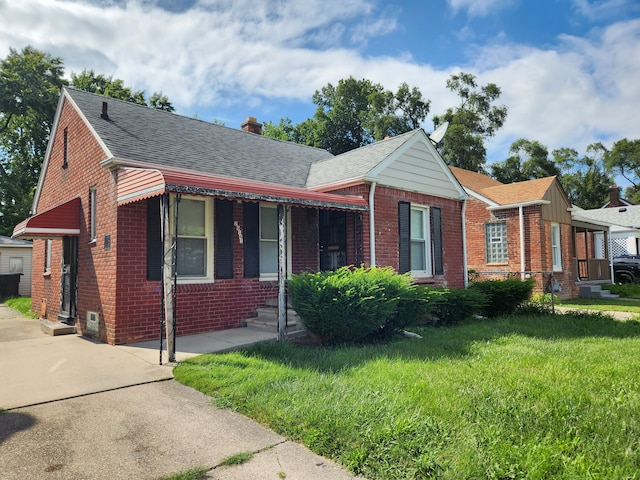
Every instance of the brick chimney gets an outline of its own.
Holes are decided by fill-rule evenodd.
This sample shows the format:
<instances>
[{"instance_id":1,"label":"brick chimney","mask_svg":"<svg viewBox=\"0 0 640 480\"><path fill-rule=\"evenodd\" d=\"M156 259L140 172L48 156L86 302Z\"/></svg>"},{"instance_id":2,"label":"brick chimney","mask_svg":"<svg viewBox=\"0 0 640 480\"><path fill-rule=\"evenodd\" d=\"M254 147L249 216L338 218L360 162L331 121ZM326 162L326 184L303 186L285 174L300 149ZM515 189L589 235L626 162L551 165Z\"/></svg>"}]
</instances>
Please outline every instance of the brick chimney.
<instances>
[{"instance_id":1,"label":"brick chimney","mask_svg":"<svg viewBox=\"0 0 640 480\"><path fill-rule=\"evenodd\" d=\"M241 126L241 129L244 131L257 134L262 136L262 124L257 122L257 118L249 116L246 120Z\"/></svg>"},{"instance_id":2,"label":"brick chimney","mask_svg":"<svg viewBox=\"0 0 640 480\"><path fill-rule=\"evenodd\" d=\"M608 207L617 207L622 206L621 202L620 201L620 188L615 184L613 184L610 188L610 199Z\"/></svg>"}]
</instances>

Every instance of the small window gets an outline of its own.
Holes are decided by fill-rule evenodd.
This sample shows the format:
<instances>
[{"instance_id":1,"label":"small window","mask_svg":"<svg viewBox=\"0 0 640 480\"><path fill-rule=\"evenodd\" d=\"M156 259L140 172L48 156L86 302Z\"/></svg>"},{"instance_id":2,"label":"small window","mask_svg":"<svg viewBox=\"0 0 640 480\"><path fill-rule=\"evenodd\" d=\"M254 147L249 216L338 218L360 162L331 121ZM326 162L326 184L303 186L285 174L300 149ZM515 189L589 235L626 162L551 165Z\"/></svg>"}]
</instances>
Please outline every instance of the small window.
<instances>
[{"instance_id":1,"label":"small window","mask_svg":"<svg viewBox=\"0 0 640 480\"><path fill-rule=\"evenodd\" d=\"M68 127L65 127L63 133L63 163L62 167L67 169L68 165Z\"/></svg>"},{"instance_id":2,"label":"small window","mask_svg":"<svg viewBox=\"0 0 640 480\"><path fill-rule=\"evenodd\" d=\"M551 226L551 241L552 255L553 271L562 271L561 245L560 228L560 224L552 223Z\"/></svg>"},{"instance_id":3,"label":"small window","mask_svg":"<svg viewBox=\"0 0 640 480\"><path fill-rule=\"evenodd\" d=\"M92 242L96 240L97 234L97 192L96 188L91 188L89 196L89 241Z\"/></svg>"},{"instance_id":4,"label":"small window","mask_svg":"<svg viewBox=\"0 0 640 480\"><path fill-rule=\"evenodd\" d=\"M493 223L485 224L485 238L487 263L507 263L508 259L507 254L507 247L506 222L500 222L498 223Z\"/></svg>"},{"instance_id":5,"label":"small window","mask_svg":"<svg viewBox=\"0 0 640 480\"><path fill-rule=\"evenodd\" d=\"M23 258L19 257L10 257L9 262L9 269L10 273L23 273Z\"/></svg>"},{"instance_id":6,"label":"small window","mask_svg":"<svg viewBox=\"0 0 640 480\"><path fill-rule=\"evenodd\" d=\"M52 241L51 239L47 239L46 241L45 239L45 250L44 259L45 257L44 271L45 273L49 273L51 271Z\"/></svg>"}]
</instances>

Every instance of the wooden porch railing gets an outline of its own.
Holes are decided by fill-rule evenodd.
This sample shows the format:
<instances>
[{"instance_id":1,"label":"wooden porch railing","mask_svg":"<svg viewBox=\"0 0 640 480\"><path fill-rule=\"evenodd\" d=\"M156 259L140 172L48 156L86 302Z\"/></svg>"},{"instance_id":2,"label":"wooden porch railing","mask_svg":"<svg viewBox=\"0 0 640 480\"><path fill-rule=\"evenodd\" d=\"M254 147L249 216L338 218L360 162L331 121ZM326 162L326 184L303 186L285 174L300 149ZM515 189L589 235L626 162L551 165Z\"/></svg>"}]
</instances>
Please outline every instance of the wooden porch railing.
<instances>
[{"instance_id":1,"label":"wooden porch railing","mask_svg":"<svg viewBox=\"0 0 640 480\"><path fill-rule=\"evenodd\" d=\"M609 261L608 259L574 259L574 270L576 274L576 278L581 281L596 280L611 280Z\"/></svg>"}]
</instances>

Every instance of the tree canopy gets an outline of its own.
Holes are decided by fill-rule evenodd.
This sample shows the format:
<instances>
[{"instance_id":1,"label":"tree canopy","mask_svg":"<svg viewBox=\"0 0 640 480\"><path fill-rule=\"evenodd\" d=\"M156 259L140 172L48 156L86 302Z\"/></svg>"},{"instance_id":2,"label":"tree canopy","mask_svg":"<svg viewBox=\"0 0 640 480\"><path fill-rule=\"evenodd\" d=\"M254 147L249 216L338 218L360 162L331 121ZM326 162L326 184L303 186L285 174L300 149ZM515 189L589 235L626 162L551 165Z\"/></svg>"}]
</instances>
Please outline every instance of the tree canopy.
<instances>
[{"instance_id":1,"label":"tree canopy","mask_svg":"<svg viewBox=\"0 0 640 480\"><path fill-rule=\"evenodd\" d=\"M28 216L42 165L59 98L61 87L68 83L64 78L63 60L29 46L20 51L11 48L8 56L0 62L0 235L11 235L14 226ZM72 85L80 89L173 112L173 107L167 97L158 92L146 99L143 91L135 91L125 86L122 80L95 74L93 70L84 70L80 75L72 74Z\"/></svg>"},{"instance_id":2,"label":"tree canopy","mask_svg":"<svg viewBox=\"0 0 640 480\"><path fill-rule=\"evenodd\" d=\"M457 94L460 100L459 105L453 108L448 108L444 114L433 116L433 122L436 127L445 122L449 122L449 127L439 148L441 154L447 164L472 171L483 172L486 161L486 154L485 141L495 135L496 131L504 125L508 110L506 106L497 106L493 104L501 96L501 89L496 85L492 83L479 87L475 75L462 72L458 74L453 74L447 81L445 86Z\"/></svg>"},{"instance_id":3,"label":"tree canopy","mask_svg":"<svg viewBox=\"0 0 640 480\"><path fill-rule=\"evenodd\" d=\"M350 77L339 81L336 86L329 84L313 94L312 101L317 107L314 116L296 125L288 118L281 118L279 123L267 122L263 125L263 134L268 137L295 142L325 149L336 155L371 143L389 136L397 135L419 127L421 122L425 120L430 108L430 101L424 98L418 89L403 82L395 93L384 89L381 85L365 79L359 80Z\"/></svg>"},{"instance_id":4,"label":"tree canopy","mask_svg":"<svg viewBox=\"0 0 640 480\"><path fill-rule=\"evenodd\" d=\"M503 183L510 183L546 177L560 174L560 171L554 162L548 158L548 148L537 141L532 141L524 139L520 139L511 144L510 151L511 155L503 162L496 162L491 165L491 174L497 180Z\"/></svg>"},{"instance_id":5,"label":"tree canopy","mask_svg":"<svg viewBox=\"0 0 640 480\"><path fill-rule=\"evenodd\" d=\"M625 138L614 143L612 149L604 154L604 162L607 168L613 172L622 176L632 184L625 192L625 196L631 201L635 203L640 203L640 139L632 140L628 140Z\"/></svg>"}]
</instances>

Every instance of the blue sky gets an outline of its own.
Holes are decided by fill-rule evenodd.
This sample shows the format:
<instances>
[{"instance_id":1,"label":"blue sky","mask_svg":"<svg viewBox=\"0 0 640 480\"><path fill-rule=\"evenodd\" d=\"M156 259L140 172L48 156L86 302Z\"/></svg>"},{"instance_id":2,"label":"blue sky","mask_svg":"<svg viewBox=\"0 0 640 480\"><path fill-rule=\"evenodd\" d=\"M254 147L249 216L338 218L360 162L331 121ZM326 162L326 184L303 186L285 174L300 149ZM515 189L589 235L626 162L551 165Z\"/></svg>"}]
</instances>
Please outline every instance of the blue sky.
<instances>
[{"instance_id":1,"label":"blue sky","mask_svg":"<svg viewBox=\"0 0 640 480\"><path fill-rule=\"evenodd\" d=\"M127 85L150 92L161 91L170 97L179 114L207 120L217 119L236 129L249 114L267 122L289 117L296 123L313 115L315 107L310 100L315 90L346 77L367 78L394 91L402 81L419 88L433 104L424 128L432 131L431 117L457 104L457 99L444 85L451 74L463 71L474 74L480 84L496 83L504 92L499 102L510 108L505 127L488 144L489 161L504 160L511 143L519 138L538 140L549 148L573 147L583 154L587 145L601 140L609 149L615 140L640 138L640 2L636 0L433 0L382 1L378 0L132 0L0 0L0 58L6 57L10 47L20 49L29 44L64 59L67 75L87 68L123 79Z\"/></svg>"}]
</instances>

